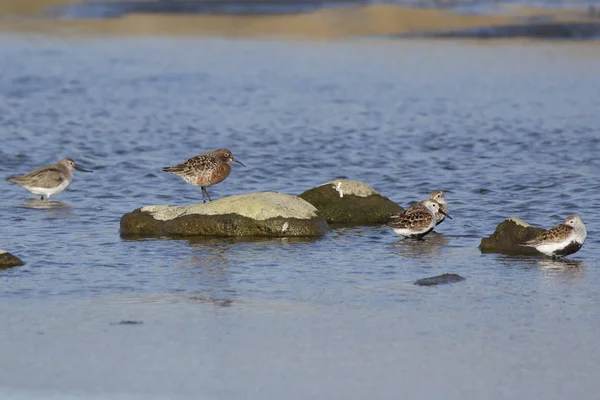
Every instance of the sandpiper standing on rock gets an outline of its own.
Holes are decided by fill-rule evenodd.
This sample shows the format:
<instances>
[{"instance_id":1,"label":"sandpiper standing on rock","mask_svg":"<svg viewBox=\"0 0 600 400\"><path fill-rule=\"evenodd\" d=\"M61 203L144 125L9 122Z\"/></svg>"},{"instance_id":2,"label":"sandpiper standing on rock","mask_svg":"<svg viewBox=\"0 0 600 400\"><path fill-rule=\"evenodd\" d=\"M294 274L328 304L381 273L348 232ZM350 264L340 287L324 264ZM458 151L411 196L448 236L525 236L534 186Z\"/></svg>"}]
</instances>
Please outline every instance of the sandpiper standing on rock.
<instances>
[{"instance_id":1,"label":"sandpiper standing on rock","mask_svg":"<svg viewBox=\"0 0 600 400\"><path fill-rule=\"evenodd\" d=\"M540 252L548 256L555 258L562 257L576 252L582 247L587 235L587 230L581 218L576 215L570 215L565 219L564 223L555 226L543 233L539 236L524 243L522 246L533 247Z\"/></svg>"},{"instance_id":2,"label":"sandpiper standing on rock","mask_svg":"<svg viewBox=\"0 0 600 400\"><path fill-rule=\"evenodd\" d=\"M389 224L397 234L410 238L421 238L431 232L436 225L436 213L439 212L448 217L451 218L448 214L441 210L439 203L433 200L424 200L424 201L414 204L402 213L397 216Z\"/></svg>"},{"instance_id":3,"label":"sandpiper standing on rock","mask_svg":"<svg viewBox=\"0 0 600 400\"><path fill-rule=\"evenodd\" d=\"M230 174L232 161L244 166L244 164L233 157L232 153L227 149L220 149L201 154L191 158L175 166L163 168L162 171L168 172L177 175L190 184L201 187L204 204L207 197L210 202L211 200L207 192L206 187L217 184L224 180Z\"/></svg>"},{"instance_id":4,"label":"sandpiper standing on rock","mask_svg":"<svg viewBox=\"0 0 600 400\"><path fill-rule=\"evenodd\" d=\"M76 165L72 159L68 158L64 158L57 163L53 165L41 167L30 172L24 175L7 178L6 180L10 182L16 183L26 189L30 192L37 195L41 195L41 201L46 195L46 200L49 200L51 195L58 194L67 188L72 181L74 169L85 172L91 172Z\"/></svg>"}]
</instances>

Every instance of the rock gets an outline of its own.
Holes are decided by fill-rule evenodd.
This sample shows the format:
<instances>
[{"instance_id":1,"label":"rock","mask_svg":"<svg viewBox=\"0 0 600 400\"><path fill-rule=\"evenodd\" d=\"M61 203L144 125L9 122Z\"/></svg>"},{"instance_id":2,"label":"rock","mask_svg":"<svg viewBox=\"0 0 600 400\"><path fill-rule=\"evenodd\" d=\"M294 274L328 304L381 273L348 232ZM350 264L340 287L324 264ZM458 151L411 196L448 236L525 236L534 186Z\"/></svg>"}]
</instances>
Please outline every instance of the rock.
<instances>
[{"instance_id":1,"label":"rock","mask_svg":"<svg viewBox=\"0 0 600 400\"><path fill-rule=\"evenodd\" d=\"M147 206L126 214L121 218L120 230L121 236L220 236L309 237L322 236L328 229L325 219L312 205L298 197L276 192L260 192L228 197L203 204L184 206Z\"/></svg>"},{"instance_id":2,"label":"rock","mask_svg":"<svg viewBox=\"0 0 600 400\"><path fill-rule=\"evenodd\" d=\"M342 179L338 179L306 191L298 196L317 208L321 214L325 216L328 223L337 224L374 224L385 223L390 220L391 215L402 212L403 208L362 182Z\"/></svg>"},{"instance_id":3,"label":"rock","mask_svg":"<svg viewBox=\"0 0 600 400\"><path fill-rule=\"evenodd\" d=\"M500 253L510 255L539 255L540 253L532 247L519 246L529 240L543 233L544 229L534 227L516 217L512 217L507 219L498 225L494 233L490 236L482 239L479 248L482 253Z\"/></svg>"},{"instance_id":4,"label":"rock","mask_svg":"<svg viewBox=\"0 0 600 400\"><path fill-rule=\"evenodd\" d=\"M466 280L461 276L457 274L451 274L447 273L440 275L421 279L414 282L415 285L424 286L432 286L436 285L454 283Z\"/></svg>"},{"instance_id":5,"label":"rock","mask_svg":"<svg viewBox=\"0 0 600 400\"><path fill-rule=\"evenodd\" d=\"M21 260L17 257L3 250L0 250L0 269L1 269L24 265L23 261Z\"/></svg>"}]
</instances>

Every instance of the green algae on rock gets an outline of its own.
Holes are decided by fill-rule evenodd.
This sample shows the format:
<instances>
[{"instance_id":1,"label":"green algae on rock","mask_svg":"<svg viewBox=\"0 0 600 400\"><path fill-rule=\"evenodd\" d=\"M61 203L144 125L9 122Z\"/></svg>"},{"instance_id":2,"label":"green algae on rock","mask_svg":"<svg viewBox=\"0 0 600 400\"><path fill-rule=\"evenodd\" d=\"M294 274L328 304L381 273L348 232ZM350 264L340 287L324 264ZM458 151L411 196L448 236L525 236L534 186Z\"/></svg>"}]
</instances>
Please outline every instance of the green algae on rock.
<instances>
[{"instance_id":1,"label":"green algae on rock","mask_svg":"<svg viewBox=\"0 0 600 400\"><path fill-rule=\"evenodd\" d=\"M543 233L544 229L534 227L516 217L512 217L507 219L498 225L494 233L490 236L482 239L479 247L482 253L500 253L510 255L539 255L540 253L535 248L520 246L525 242Z\"/></svg>"},{"instance_id":2,"label":"green algae on rock","mask_svg":"<svg viewBox=\"0 0 600 400\"><path fill-rule=\"evenodd\" d=\"M21 260L17 257L5 251L0 249L0 269L1 269L24 265L23 261Z\"/></svg>"},{"instance_id":3,"label":"green algae on rock","mask_svg":"<svg viewBox=\"0 0 600 400\"><path fill-rule=\"evenodd\" d=\"M227 197L204 204L197 204L186 206L149 206L137 209L122 216L120 224L120 232L122 236L232 236L236 237L247 236L278 237L309 237L322 236L328 229L325 219L312 205L298 197L276 192L259 192Z\"/></svg>"},{"instance_id":4,"label":"green algae on rock","mask_svg":"<svg viewBox=\"0 0 600 400\"><path fill-rule=\"evenodd\" d=\"M298 196L317 208L325 217L328 223L337 224L370 224L387 223L392 215L402 212L403 208L362 182L343 179L337 179L306 191Z\"/></svg>"}]
</instances>

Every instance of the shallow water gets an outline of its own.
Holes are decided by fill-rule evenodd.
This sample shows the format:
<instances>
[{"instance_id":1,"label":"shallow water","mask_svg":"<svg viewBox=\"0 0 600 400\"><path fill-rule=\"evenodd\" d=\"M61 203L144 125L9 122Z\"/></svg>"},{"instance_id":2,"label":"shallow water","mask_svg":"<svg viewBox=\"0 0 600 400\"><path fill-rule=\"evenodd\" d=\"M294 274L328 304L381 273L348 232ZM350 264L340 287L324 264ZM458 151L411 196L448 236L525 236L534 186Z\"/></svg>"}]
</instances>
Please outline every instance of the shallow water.
<instances>
[{"instance_id":1,"label":"shallow water","mask_svg":"<svg viewBox=\"0 0 600 400\"><path fill-rule=\"evenodd\" d=\"M596 45L507 42L496 44L377 40L326 42L132 38L62 39L10 35L0 37L0 137L0 175L9 176L70 156L95 173L76 173L73 184L47 208L20 187L2 182L0 247L21 257L27 265L1 271L0 397L6 398L179 399L288 398L433 398L444 392L444 398L588 398L599 390L600 351L595 344L600 325L598 256L600 115L600 57ZM296 194L339 176L363 181L402 205L426 197L432 189L446 189L451 219L423 242L402 241L385 227L339 228L320 239L228 240L124 240L118 234L120 215L148 204L186 204L201 200L200 190L159 169L207 150L227 146L247 167L236 166L227 180L209 190L213 198L267 189ZM568 265L537 258L481 254L476 246L506 217L515 215L545 228L556 224L573 212L581 215L588 227L589 239ZM467 281L436 287L417 287L414 280L443 273L459 273Z\"/></svg>"}]
</instances>

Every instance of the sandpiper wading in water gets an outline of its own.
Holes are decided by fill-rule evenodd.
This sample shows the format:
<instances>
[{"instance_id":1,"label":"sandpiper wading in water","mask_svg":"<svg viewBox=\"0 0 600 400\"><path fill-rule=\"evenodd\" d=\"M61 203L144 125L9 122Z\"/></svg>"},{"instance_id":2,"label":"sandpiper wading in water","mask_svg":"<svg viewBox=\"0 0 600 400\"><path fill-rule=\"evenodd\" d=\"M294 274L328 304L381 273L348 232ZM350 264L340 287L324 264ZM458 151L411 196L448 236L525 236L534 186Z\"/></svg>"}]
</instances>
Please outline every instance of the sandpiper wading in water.
<instances>
[{"instance_id":1,"label":"sandpiper wading in water","mask_svg":"<svg viewBox=\"0 0 600 400\"><path fill-rule=\"evenodd\" d=\"M424 201L414 204L405 211L397 216L389 224L397 234L410 238L421 238L431 232L436 225L436 213L439 212L451 219L448 214L441 210L439 203L433 200L424 200Z\"/></svg>"},{"instance_id":2,"label":"sandpiper wading in water","mask_svg":"<svg viewBox=\"0 0 600 400\"><path fill-rule=\"evenodd\" d=\"M79 167L71 158L63 158L58 163L48 166L44 166L34 170L24 175L7 178L6 180L17 184L23 187L33 194L40 195L43 201L45 196L48 201L51 196L59 193L65 190L71 184L74 169L85 172L92 172Z\"/></svg>"}]
</instances>

